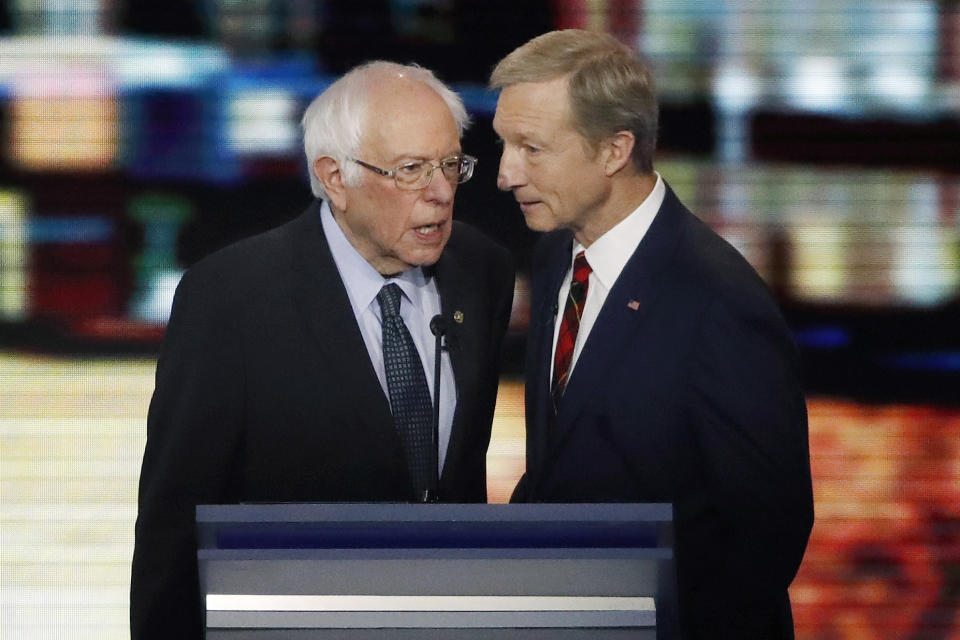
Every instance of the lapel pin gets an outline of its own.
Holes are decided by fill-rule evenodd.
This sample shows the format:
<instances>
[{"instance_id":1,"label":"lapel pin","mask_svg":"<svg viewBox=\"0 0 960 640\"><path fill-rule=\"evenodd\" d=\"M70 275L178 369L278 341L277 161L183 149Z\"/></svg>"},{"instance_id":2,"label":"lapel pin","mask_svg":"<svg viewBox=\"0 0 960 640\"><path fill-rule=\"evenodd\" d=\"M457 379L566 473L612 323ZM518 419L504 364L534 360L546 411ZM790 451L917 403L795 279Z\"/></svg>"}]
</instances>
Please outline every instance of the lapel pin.
<instances>
[{"instance_id":1,"label":"lapel pin","mask_svg":"<svg viewBox=\"0 0 960 640\"><path fill-rule=\"evenodd\" d=\"M464 315L462 311L458 310L456 310L453 314L453 318L455 322L459 324L463 323L464 319Z\"/></svg>"},{"instance_id":2,"label":"lapel pin","mask_svg":"<svg viewBox=\"0 0 960 640\"><path fill-rule=\"evenodd\" d=\"M633 311L638 311L640 306L640 302L637 300L631 300L627 303L627 307Z\"/></svg>"}]
</instances>

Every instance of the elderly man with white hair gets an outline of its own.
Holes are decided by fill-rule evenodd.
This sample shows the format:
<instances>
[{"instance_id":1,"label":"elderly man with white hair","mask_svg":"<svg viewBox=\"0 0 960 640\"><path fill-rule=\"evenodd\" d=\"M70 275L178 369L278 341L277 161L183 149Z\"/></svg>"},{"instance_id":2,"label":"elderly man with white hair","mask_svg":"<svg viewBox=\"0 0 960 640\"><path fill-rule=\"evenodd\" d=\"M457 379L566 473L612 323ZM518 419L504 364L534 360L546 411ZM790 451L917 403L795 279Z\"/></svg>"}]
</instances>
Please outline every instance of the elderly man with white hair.
<instances>
[{"instance_id":1,"label":"elderly man with white hair","mask_svg":"<svg viewBox=\"0 0 960 640\"><path fill-rule=\"evenodd\" d=\"M131 590L131 638L202 638L203 618L198 583L194 513L197 504L256 502L415 501L483 502L486 498L485 460L499 378L499 354L512 302L514 273L508 252L451 216L457 185L471 178L476 160L461 150L460 137L469 120L460 98L425 68L375 61L352 70L316 98L303 116L304 142L316 202L291 222L212 254L189 269L178 287L156 375L141 476ZM435 375L435 339L430 322L439 316L447 328L439 375ZM439 403L439 419L434 423L434 401Z\"/></svg>"}]
</instances>

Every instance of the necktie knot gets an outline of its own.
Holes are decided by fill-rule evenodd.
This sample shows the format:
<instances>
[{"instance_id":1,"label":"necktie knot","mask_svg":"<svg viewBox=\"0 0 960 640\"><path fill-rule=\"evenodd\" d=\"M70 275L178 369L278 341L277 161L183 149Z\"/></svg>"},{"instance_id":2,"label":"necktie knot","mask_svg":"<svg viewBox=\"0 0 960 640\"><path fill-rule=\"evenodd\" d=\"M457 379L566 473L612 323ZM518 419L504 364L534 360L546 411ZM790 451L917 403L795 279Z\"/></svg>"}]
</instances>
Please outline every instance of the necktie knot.
<instances>
[{"instance_id":1,"label":"necktie knot","mask_svg":"<svg viewBox=\"0 0 960 640\"><path fill-rule=\"evenodd\" d=\"M377 295L377 299L380 306L381 312L384 318L389 318L398 317L399 314L402 291L396 283L390 283L382 287Z\"/></svg>"},{"instance_id":2,"label":"necktie knot","mask_svg":"<svg viewBox=\"0 0 960 640\"><path fill-rule=\"evenodd\" d=\"M573 265L573 272L572 281L582 285L586 285L592 270L586 259L584 251L580 251L575 257Z\"/></svg>"}]
</instances>

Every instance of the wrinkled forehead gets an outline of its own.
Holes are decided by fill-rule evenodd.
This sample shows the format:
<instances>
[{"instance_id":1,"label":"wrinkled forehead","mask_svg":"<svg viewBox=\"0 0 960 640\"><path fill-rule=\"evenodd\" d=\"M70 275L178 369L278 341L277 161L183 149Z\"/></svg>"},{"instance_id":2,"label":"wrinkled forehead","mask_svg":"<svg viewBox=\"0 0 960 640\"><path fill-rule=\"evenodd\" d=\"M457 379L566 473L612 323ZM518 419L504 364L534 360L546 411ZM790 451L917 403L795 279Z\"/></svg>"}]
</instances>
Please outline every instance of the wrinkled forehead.
<instances>
[{"instance_id":1,"label":"wrinkled forehead","mask_svg":"<svg viewBox=\"0 0 960 640\"><path fill-rule=\"evenodd\" d=\"M459 151L459 136L454 118L447 104L435 90L425 83L404 78L390 78L370 88L361 139L360 147L363 152L377 155L386 160L397 160L403 157L435 158Z\"/></svg>"},{"instance_id":2,"label":"wrinkled forehead","mask_svg":"<svg viewBox=\"0 0 960 640\"><path fill-rule=\"evenodd\" d=\"M574 128L568 94L568 78L564 76L541 82L526 82L509 85L501 90L493 123L495 131L502 137L531 134L535 132L554 131Z\"/></svg>"}]
</instances>

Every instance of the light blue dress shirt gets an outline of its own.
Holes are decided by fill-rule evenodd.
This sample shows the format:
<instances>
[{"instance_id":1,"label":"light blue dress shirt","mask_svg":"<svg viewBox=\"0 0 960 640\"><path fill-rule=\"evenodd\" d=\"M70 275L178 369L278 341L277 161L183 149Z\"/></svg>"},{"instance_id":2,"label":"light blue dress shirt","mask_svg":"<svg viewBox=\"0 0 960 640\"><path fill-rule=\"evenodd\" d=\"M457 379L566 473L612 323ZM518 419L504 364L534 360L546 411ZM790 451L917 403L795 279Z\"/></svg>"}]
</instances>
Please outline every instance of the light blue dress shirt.
<instances>
[{"instance_id":1,"label":"light blue dress shirt","mask_svg":"<svg viewBox=\"0 0 960 640\"><path fill-rule=\"evenodd\" d=\"M382 347L382 318L376 296L384 285L394 281L403 291L400 314L410 333L420 357L432 398L434 393L435 338L429 327L430 320L441 311L440 296L434 279L426 277L422 269L418 267L386 279L364 259L351 244L334 218L328 204L324 202L320 210L321 223L335 263L345 287L372 364L385 396L389 401ZM443 352L441 360L439 439L439 470L442 471L449 442L456 402L456 391L449 353Z\"/></svg>"}]
</instances>

